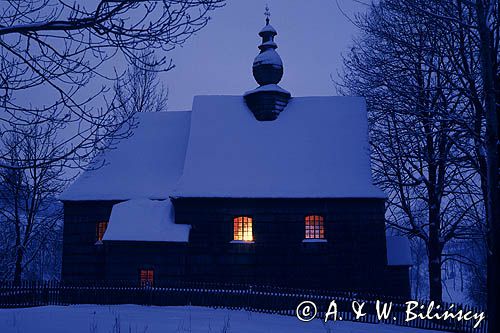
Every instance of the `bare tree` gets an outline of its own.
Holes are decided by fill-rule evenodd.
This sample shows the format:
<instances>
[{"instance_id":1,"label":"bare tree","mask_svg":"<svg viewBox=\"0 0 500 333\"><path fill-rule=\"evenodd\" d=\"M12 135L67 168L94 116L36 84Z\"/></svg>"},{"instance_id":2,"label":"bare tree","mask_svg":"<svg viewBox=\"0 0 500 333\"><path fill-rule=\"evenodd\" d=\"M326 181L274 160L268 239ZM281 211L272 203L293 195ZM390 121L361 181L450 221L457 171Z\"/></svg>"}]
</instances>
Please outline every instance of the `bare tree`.
<instances>
[{"instance_id":1,"label":"bare tree","mask_svg":"<svg viewBox=\"0 0 500 333\"><path fill-rule=\"evenodd\" d=\"M224 4L224 0L124 0L120 1L96 0L81 2L61 0L35 0L31 1L7 0L0 4L0 173L1 180L0 209L0 221L2 228L2 267L9 267L9 275L19 282L30 263L44 259L43 250L51 236L57 248L60 213L55 198L66 182L64 171L68 168L100 167L91 161L102 149L130 134L134 110L127 110L116 94L111 100L106 100L107 85L122 79L111 66L117 62L125 62L142 70L154 68L154 73L173 69L172 61L161 55L184 42L208 23L210 12ZM158 97L155 102L158 109L165 99ZM148 80L156 75L148 71Z\"/></svg>"},{"instance_id":2,"label":"bare tree","mask_svg":"<svg viewBox=\"0 0 500 333\"><path fill-rule=\"evenodd\" d=\"M463 163L465 156L457 143L471 142L461 129L462 122L454 121L467 105L467 100L450 85L448 73L453 71L444 47L447 31L430 24L417 15L413 7L401 0L386 0L371 6L368 14L357 16L357 23L364 33L344 61L346 70L342 83L349 93L366 96L369 106L374 175L377 183L389 194L388 225L411 237L415 237L425 244L427 249L430 296L433 300L442 300L442 284L441 269L445 260L462 260L460 254L448 252L447 247L454 239L479 237L482 209L482 198L476 170Z\"/></svg>"},{"instance_id":3,"label":"bare tree","mask_svg":"<svg viewBox=\"0 0 500 333\"><path fill-rule=\"evenodd\" d=\"M95 99L103 95L104 87L82 91L91 81L116 79L112 70L103 65L118 57L136 65L146 66L138 56L138 52L162 52L169 51L181 44L207 24L209 12L223 5L224 0L126 0L120 1L98 0L80 2L61 0L35 0L31 1L7 0L2 2L0 9L0 101L4 110L0 113L0 125L17 129L28 125L34 115L41 122L57 123L66 128L70 134L59 140L59 156L54 155L53 159L71 161L78 167L88 162L96 147L105 146L110 136L126 133L122 128L131 117L119 117L113 108L97 108ZM16 164L10 163L7 150L0 157L0 168L15 168ZM163 71L173 68L172 62L163 57L158 61ZM32 103L35 95L43 96L43 102ZM117 104L108 100L109 105Z\"/></svg>"},{"instance_id":4,"label":"bare tree","mask_svg":"<svg viewBox=\"0 0 500 333\"><path fill-rule=\"evenodd\" d=\"M461 93L468 98L470 104L476 113L476 118L469 129L469 134L475 138L477 151L475 164L480 171L486 212L487 226L486 230L487 240L487 264L489 332L499 332L499 309L496 301L500 295L500 286L498 282L500 275L499 255L500 249L499 241L500 237L500 180L499 176L500 142L499 138L500 128L500 109L499 105L500 87L500 3L495 0L443 0L435 1L428 6L424 6L417 1L405 0L415 10L415 14L432 19L432 25L446 27L453 39L461 42L452 50L458 57L449 52L450 58L455 65L455 69L459 74L459 80L455 81L461 89ZM470 64L477 64L477 72Z\"/></svg>"},{"instance_id":5,"label":"bare tree","mask_svg":"<svg viewBox=\"0 0 500 333\"><path fill-rule=\"evenodd\" d=\"M66 183L63 162L54 162L59 154L56 134L57 128L44 124L40 125L36 119L32 119L32 125L19 128L2 136L1 146L8 152L11 161L16 164L11 168L0 168L0 222L2 233L7 236L4 251L8 276L13 278L16 283L20 282L24 271L35 259L40 257L42 250L61 237L60 226L62 218L62 212L56 197L64 187Z\"/></svg>"},{"instance_id":6,"label":"bare tree","mask_svg":"<svg viewBox=\"0 0 500 333\"><path fill-rule=\"evenodd\" d=\"M152 55L143 51L139 56L140 62L134 59L132 65L128 68L122 79L116 81L114 86L115 98L117 104L116 108L123 114L127 114L141 112L152 112L167 111L168 91L159 80L159 61Z\"/></svg>"}]
</instances>

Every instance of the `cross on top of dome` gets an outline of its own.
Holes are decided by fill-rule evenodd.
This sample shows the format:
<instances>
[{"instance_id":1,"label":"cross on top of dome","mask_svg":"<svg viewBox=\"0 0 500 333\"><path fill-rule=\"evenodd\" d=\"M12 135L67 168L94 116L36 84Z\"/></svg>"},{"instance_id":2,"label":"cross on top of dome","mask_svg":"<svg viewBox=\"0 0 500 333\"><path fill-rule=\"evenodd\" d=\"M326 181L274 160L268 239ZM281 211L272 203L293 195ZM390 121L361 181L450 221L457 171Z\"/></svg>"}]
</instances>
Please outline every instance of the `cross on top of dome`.
<instances>
[{"instance_id":1,"label":"cross on top of dome","mask_svg":"<svg viewBox=\"0 0 500 333\"><path fill-rule=\"evenodd\" d=\"M266 25L268 25L270 20L271 13L268 5L266 3L265 11L264 15L266 16Z\"/></svg>"}]
</instances>

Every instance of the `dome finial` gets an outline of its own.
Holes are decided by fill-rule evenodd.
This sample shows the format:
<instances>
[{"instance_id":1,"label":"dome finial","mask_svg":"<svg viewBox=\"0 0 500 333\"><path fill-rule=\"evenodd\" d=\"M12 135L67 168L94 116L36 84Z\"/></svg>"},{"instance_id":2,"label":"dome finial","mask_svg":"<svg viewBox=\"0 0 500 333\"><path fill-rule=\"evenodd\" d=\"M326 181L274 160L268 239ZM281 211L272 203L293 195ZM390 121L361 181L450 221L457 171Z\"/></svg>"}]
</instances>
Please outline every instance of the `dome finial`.
<instances>
[{"instance_id":1,"label":"dome finial","mask_svg":"<svg viewBox=\"0 0 500 333\"><path fill-rule=\"evenodd\" d=\"M262 38L262 42L258 47L260 52L255 59L253 65L253 71L254 77L259 84L259 85L278 84L282 78L283 72L283 66L281 58L276 51L277 45L274 40L274 38L277 34L276 30L269 24L270 19L269 18L271 14L268 6L266 4L265 12L266 20L266 24L259 33Z\"/></svg>"},{"instance_id":2,"label":"dome finial","mask_svg":"<svg viewBox=\"0 0 500 333\"><path fill-rule=\"evenodd\" d=\"M266 17L266 25L268 25L270 21L271 12L270 11L268 4L266 4L265 11L265 13L264 13Z\"/></svg>"},{"instance_id":3,"label":"dome finial","mask_svg":"<svg viewBox=\"0 0 500 333\"><path fill-rule=\"evenodd\" d=\"M247 105L258 121L269 121L277 119L278 115L285 109L291 97L290 93L278 85L282 77L284 72L282 60L276 51L278 47L273 38L277 35L276 31L269 23L271 13L267 4L265 10L266 22L266 26L262 28L258 35L262 37L262 43L258 46L260 52L253 61L252 72L255 79L259 85L256 89L246 92L244 98Z\"/></svg>"}]
</instances>

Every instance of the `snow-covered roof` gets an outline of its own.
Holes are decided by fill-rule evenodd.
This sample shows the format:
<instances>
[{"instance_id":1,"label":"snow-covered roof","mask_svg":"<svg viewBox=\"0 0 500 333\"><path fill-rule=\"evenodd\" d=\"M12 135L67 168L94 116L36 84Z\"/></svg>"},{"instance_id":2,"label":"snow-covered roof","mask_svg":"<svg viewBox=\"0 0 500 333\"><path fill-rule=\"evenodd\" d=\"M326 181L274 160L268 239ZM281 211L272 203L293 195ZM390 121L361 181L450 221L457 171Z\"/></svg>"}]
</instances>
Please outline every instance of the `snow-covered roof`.
<instances>
[{"instance_id":1,"label":"snow-covered roof","mask_svg":"<svg viewBox=\"0 0 500 333\"><path fill-rule=\"evenodd\" d=\"M264 33L268 33L268 32L272 33L276 35L277 33L277 32L273 26L269 24L266 24L261 30L259 33L260 34Z\"/></svg>"},{"instance_id":2,"label":"snow-covered roof","mask_svg":"<svg viewBox=\"0 0 500 333\"><path fill-rule=\"evenodd\" d=\"M277 48L277 44L274 41L270 40L266 42L264 42L260 45L263 46L265 46L275 48Z\"/></svg>"},{"instance_id":3,"label":"snow-covered roof","mask_svg":"<svg viewBox=\"0 0 500 333\"><path fill-rule=\"evenodd\" d=\"M261 86L260 86L250 91L247 91L244 95L244 96L255 93L255 92L270 91L279 92L287 94L291 94L288 91L280 87L279 85L275 84L269 84Z\"/></svg>"},{"instance_id":4,"label":"snow-covered roof","mask_svg":"<svg viewBox=\"0 0 500 333\"><path fill-rule=\"evenodd\" d=\"M387 261L389 266L407 266L412 265L412 262L410 248L408 238L400 236L386 236L387 252Z\"/></svg>"},{"instance_id":5,"label":"snow-covered roof","mask_svg":"<svg viewBox=\"0 0 500 333\"><path fill-rule=\"evenodd\" d=\"M180 176L182 172L190 125L190 118L191 112L166 112L144 113L138 114L138 124L131 137L124 139L117 143L115 147L104 152L105 165L98 169L85 172L60 196L60 200L125 200L136 198L167 199Z\"/></svg>"},{"instance_id":6,"label":"snow-covered roof","mask_svg":"<svg viewBox=\"0 0 500 333\"><path fill-rule=\"evenodd\" d=\"M175 224L173 207L170 199L161 201L145 199L135 199L118 203L113 206L108 226L104 235L103 241L150 241L173 242L188 242L191 225Z\"/></svg>"},{"instance_id":7,"label":"snow-covered roof","mask_svg":"<svg viewBox=\"0 0 500 333\"><path fill-rule=\"evenodd\" d=\"M283 66L283 64L281 58L277 52L272 48L269 48L264 51L258 54L254 60L253 65L254 67L260 65L270 65Z\"/></svg>"},{"instance_id":8,"label":"snow-covered roof","mask_svg":"<svg viewBox=\"0 0 500 333\"><path fill-rule=\"evenodd\" d=\"M361 198L385 198L385 194L372 184L370 165L366 108L364 98L348 97L294 97L276 121L258 122L246 105L242 96L197 96L194 100L191 118L191 127L183 174L173 193L173 197L236 197L267 198L336 198L340 197Z\"/></svg>"},{"instance_id":9,"label":"snow-covered roof","mask_svg":"<svg viewBox=\"0 0 500 333\"><path fill-rule=\"evenodd\" d=\"M106 164L98 169L85 172L59 197L62 201L91 200L127 200L140 198L163 199L174 197L299 198L385 198L385 194L372 184L370 165L366 109L364 99L353 97L294 97L276 121L257 121L246 105L243 96L197 96L194 100L192 112L164 112L139 114L137 127L131 137L118 142L115 148L103 152Z\"/></svg>"}]
</instances>

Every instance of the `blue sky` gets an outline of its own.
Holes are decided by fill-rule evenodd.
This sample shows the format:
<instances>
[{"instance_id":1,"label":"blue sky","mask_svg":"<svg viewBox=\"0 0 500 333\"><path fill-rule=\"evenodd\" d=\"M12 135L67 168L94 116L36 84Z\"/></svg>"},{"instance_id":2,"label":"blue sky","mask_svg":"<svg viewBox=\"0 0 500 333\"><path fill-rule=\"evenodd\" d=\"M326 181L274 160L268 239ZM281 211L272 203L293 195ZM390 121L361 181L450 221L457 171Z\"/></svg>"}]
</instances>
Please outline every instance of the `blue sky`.
<instances>
[{"instance_id":1,"label":"blue sky","mask_svg":"<svg viewBox=\"0 0 500 333\"><path fill-rule=\"evenodd\" d=\"M193 37L182 47L175 50L169 54L177 68L161 76L164 84L169 87L169 110L190 110L193 96L202 94L221 95L240 95L257 86L251 73L252 62L258 51L260 40L258 33L265 23L264 9L267 3L271 11L271 23L279 33L275 40L278 45L278 52L283 60L285 73L280 85L291 92L293 96L329 95L335 94L335 88L330 76L335 75L341 68L341 55L348 50L356 29L339 8L349 15L366 10L365 6L354 0L228 0L226 6L214 12L208 26Z\"/></svg>"},{"instance_id":2,"label":"blue sky","mask_svg":"<svg viewBox=\"0 0 500 333\"><path fill-rule=\"evenodd\" d=\"M296 96L335 95L335 86L331 79L342 67L342 54L348 51L357 30L345 15L352 17L355 13L365 11L367 7L358 0L227 0L226 6L213 12L209 24L183 45L165 55L173 60L176 68L160 76L164 86L169 88L168 110L190 110L194 95L241 95L257 86L252 75L252 64L259 51L258 46L262 40L257 34L265 24L264 7L269 4L271 12L271 23L279 33L276 39L279 53L284 63L284 76L280 85ZM47 105L55 92L42 86L20 93L18 98L35 105ZM94 77L90 84L80 91L79 96L83 100L96 93L104 85L109 86L113 83ZM124 58L118 55L114 59L104 64L99 71L111 76L116 71L120 74L125 68ZM92 102L90 106L105 107L103 100L99 99ZM111 98L111 91L104 96Z\"/></svg>"}]
</instances>

